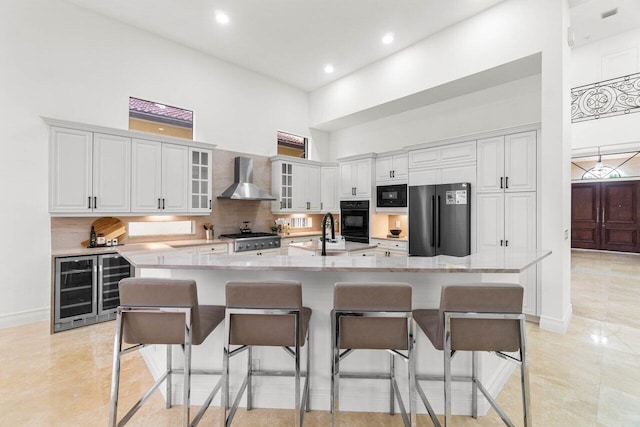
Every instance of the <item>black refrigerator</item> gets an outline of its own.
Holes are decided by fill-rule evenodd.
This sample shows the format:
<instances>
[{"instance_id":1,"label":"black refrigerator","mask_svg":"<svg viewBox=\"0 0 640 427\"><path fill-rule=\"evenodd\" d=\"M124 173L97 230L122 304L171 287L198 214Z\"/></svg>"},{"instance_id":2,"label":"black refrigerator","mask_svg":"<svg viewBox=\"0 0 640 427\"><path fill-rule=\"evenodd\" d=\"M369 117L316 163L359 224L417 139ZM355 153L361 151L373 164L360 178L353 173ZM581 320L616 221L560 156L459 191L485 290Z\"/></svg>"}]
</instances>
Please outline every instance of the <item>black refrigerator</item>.
<instances>
[{"instance_id":1,"label":"black refrigerator","mask_svg":"<svg viewBox=\"0 0 640 427\"><path fill-rule=\"evenodd\" d=\"M465 256L470 254L470 221L471 183L457 183L453 184L409 186L408 216L409 226L409 256L434 256L438 255Z\"/></svg>"}]
</instances>

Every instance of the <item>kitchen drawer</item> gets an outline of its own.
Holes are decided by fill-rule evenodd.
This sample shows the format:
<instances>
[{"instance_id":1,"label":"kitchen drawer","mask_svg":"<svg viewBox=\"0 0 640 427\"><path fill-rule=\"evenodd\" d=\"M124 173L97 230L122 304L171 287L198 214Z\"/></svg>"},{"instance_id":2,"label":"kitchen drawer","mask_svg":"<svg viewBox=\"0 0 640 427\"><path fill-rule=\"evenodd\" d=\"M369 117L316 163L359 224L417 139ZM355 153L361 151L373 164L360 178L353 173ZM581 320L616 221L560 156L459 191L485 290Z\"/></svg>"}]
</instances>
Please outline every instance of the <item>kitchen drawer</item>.
<instances>
[{"instance_id":1,"label":"kitchen drawer","mask_svg":"<svg viewBox=\"0 0 640 427\"><path fill-rule=\"evenodd\" d=\"M290 245L292 243L300 243L305 242L314 241L318 240L321 235L322 234L317 234L319 235L310 235L306 236L290 237L282 238L281 241L281 245L282 247L286 247Z\"/></svg>"},{"instance_id":2,"label":"kitchen drawer","mask_svg":"<svg viewBox=\"0 0 640 427\"><path fill-rule=\"evenodd\" d=\"M404 250L405 252L408 248L408 241L395 241L383 239L370 239L371 244L376 244L379 248L399 250Z\"/></svg>"},{"instance_id":3,"label":"kitchen drawer","mask_svg":"<svg viewBox=\"0 0 640 427\"><path fill-rule=\"evenodd\" d=\"M196 248L198 254L208 253L223 254L228 254L228 245L225 243L217 243L219 244L215 244L198 246Z\"/></svg>"}]
</instances>

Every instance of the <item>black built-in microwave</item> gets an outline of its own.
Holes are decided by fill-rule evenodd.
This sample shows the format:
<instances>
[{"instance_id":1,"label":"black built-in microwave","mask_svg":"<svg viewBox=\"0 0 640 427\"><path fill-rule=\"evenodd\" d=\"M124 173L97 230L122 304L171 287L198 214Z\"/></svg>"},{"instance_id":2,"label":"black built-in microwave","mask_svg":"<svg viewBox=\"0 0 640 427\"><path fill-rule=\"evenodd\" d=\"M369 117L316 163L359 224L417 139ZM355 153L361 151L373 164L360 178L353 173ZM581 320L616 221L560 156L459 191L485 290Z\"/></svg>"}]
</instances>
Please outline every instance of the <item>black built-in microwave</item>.
<instances>
[{"instance_id":1,"label":"black built-in microwave","mask_svg":"<svg viewBox=\"0 0 640 427\"><path fill-rule=\"evenodd\" d=\"M394 208L407 207L407 184L400 184L396 185L391 185L377 186L377 207L386 208Z\"/></svg>"}]
</instances>

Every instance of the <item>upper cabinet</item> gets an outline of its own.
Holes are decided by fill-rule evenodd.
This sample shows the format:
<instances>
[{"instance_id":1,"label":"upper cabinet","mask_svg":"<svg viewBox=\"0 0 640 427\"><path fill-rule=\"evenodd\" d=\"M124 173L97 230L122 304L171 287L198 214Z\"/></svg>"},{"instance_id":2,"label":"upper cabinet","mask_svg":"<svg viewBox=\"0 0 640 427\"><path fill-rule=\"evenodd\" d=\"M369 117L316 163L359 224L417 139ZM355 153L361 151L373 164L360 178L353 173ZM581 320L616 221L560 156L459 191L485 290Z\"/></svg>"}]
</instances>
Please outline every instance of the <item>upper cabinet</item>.
<instances>
[{"instance_id":1,"label":"upper cabinet","mask_svg":"<svg viewBox=\"0 0 640 427\"><path fill-rule=\"evenodd\" d=\"M55 215L90 216L101 213L127 215L144 213L151 214L199 214L211 212L212 162L212 150L203 148L203 144L184 141L173 138L149 136L133 132L45 119L50 128L50 171L49 198L50 212Z\"/></svg>"},{"instance_id":2,"label":"upper cabinet","mask_svg":"<svg viewBox=\"0 0 640 427\"><path fill-rule=\"evenodd\" d=\"M536 158L537 146L537 131L532 131L519 133L478 140L478 192L519 192L536 190L537 168Z\"/></svg>"},{"instance_id":3,"label":"upper cabinet","mask_svg":"<svg viewBox=\"0 0 640 427\"><path fill-rule=\"evenodd\" d=\"M133 168L132 191L132 212L139 213L175 213L188 211L188 181L189 157L189 147L139 139L134 139L132 144L133 150L132 158Z\"/></svg>"},{"instance_id":4,"label":"upper cabinet","mask_svg":"<svg viewBox=\"0 0 640 427\"><path fill-rule=\"evenodd\" d=\"M212 209L212 151L198 148L189 147L190 169L191 175L189 189L190 194L189 199L189 212L194 213L209 213Z\"/></svg>"},{"instance_id":5,"label":"upper cabinet","mask_svg":"<svg viewBox=\"0 0 640 427\"><path fill-rule=\"evenodd\" d=\"M376 158L375 166L376 178L376 184L406 184L408 181L408 156L405 152L401 154L380 156Z\"/></svg>"},{"instance_id":6,"label":"upper cabinet","mask_svg":"<svg viewBox=\"0 0 640 427\"><path fill-rule=\"evenodd\" d=\"M372 196L372 189L373 185L372 180L373 157L368 158L353 160L340 161L340 184L339 189L340 195L340 199L346 200L353 199L370 199Z\"/></svg>"},{"instance_id":7,"label":"upper cabinet","mask_svg":"<svg viewBox=\"0 0 640 427\"><path fill-rule=\"evenodd\" d=\"M50 212L55 213L87 214L117 212L130 211L131 153L131 139L125 137L64 128L50 127Z\"/></svg>"},{"instance_id":8,"label":"upper cabinet","mask_svg":"<svg viewBox=\"0 0 640 427\"><path fill-rule=\"evenodd\" d=\"M301 160L289 160L281 156L276 156L271 158L272 162L272 194L277 200L272 203L272 212L282 212L297 213L304 212L309 213L321 211L321 168L320 163L311 161Z\"/></svg>"},{"instance_id":9,"label":"upper cabinet","mask_svg":"<svg viewBox=\"0 0 640 427\"><path fill-rule=\"evenodd\" d=\"M334 213L339 212L338 187L338 182L339 172L337 166L322 166L320 171L321 191L321 205L320 207L322 212L330 212Z\"/></svg>"},{"instance_id":10,"label":"upper cabinet","mask_svg":"<svg viewBox=\"0 0 640 427\"><path fill-rule=\"evenodd\" d=\"M472 183L472 192L475 193L476 169L476 141L465 141L450 144L424 148L409 151L409 185L431 185L464 182Z\"/></svg>"}]
</instances>

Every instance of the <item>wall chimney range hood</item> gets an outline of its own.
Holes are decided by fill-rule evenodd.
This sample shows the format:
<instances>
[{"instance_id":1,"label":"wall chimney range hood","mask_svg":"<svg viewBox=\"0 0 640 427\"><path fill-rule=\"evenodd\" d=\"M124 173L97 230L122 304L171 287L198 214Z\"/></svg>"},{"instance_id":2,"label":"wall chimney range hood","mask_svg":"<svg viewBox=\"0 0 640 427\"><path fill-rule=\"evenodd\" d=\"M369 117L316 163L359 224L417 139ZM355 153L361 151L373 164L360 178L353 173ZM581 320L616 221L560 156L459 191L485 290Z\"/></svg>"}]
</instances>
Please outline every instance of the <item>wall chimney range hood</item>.
<instances>
[{"instance_id":1,"label":"wall chimney range hood","mask_svg":"<svg viewBox=\"0 0 640 427\"><path fill-rule=\"evenodd\" d=\"M216 198L220 199L249 200L277 200L271 194L253 184L253 159L246 157L235 157L234 164L234 183L227 188L224 192Z\"/></svg>"}]
</instances>

